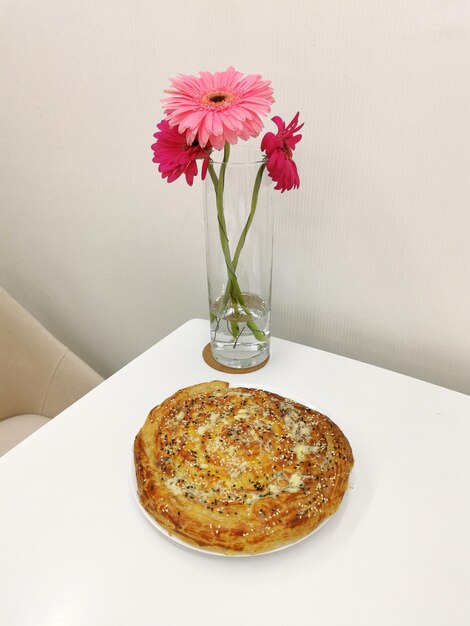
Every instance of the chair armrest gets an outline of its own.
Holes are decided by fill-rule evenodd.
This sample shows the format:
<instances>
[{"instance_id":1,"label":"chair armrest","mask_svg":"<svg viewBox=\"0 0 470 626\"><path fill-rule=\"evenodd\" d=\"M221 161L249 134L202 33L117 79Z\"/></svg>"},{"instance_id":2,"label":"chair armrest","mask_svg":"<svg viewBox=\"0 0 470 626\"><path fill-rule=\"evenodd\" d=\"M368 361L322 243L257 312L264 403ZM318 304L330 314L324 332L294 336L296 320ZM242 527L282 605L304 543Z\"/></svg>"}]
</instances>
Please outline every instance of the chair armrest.
<instances>
[{"instance_id":1,"label":"chair armrest","mask_svg":"<svg viewBox=\"0 0 470 626\"><path fill-rule=\"evenodd\" d=\"M49 417L53 417L65 409L103 381L103 378L99 375L72 352L69 349L63 356L57 366L51 378L40 414Z\"/></svg>"}]
</instances>

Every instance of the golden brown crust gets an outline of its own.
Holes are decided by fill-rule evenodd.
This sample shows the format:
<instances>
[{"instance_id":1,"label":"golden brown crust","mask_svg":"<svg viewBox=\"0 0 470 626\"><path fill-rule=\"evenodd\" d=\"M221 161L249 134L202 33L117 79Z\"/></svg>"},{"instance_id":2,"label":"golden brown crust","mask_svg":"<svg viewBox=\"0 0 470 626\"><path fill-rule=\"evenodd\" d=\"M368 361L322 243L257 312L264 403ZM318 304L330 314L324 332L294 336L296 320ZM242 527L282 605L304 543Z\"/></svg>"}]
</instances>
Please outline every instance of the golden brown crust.
<instances>
[{"instance_id":1,"label":"golden brown crust","mask_svg":"<svg viewBox=\"0 0 470 626\"><path fill-rule=\"evenodd\" d=\"M241 388L229 388L228 382L215 381L182 389L153 409L135 439L134 452L138 491L141 503L154 519L171 534L194 546L226 554L252 554L272 550L301 539L337 510L345 493L354 460L349 442L339 428L327 417L303 405L264 390Z\"/></svg>"}]
</instances>

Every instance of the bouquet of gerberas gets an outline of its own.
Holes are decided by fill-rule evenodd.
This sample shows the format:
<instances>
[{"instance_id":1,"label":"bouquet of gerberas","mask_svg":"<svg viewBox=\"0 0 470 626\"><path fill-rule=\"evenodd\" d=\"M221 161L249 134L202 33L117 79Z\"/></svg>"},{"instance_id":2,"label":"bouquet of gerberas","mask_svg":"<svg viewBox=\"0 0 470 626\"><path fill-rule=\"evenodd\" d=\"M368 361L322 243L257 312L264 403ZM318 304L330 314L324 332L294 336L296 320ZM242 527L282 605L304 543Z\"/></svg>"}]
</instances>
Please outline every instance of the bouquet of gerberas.
<instances>
[{"instance_id":1,"label":"bouquet of gerberas","mask_svg":"<svg viewBox=\"0 0 470 626\"><path fill-rule=\"evenodd\" d=\"M301 137L298 132L304 124L298 124L299 112L287 125L278 115L272 118L278 132L266 132L261 140L259 164L253 185L249 214L234 249L230 249L224 211L224 191L226 170L229 162L231 145L257 137L264 127L261 117L267 115L274 100L270 81L263 80L260 75L244 75L230 67L224 72L200 72L200 76L180 75L171 80L171 88L165 91L170 95L162 100L165 118L157 124L156 141L152 146L154 154L153 161L158 164L158 170L167 182L173 182L183 174L190 186L198 172L197 162L201 161L201 179L205 178L208 171L215 193L219 236L227 273L225 290L223 296L222 309L230 302L231 315L230 330L233 340L233 348L237 345L240 334L238 318L246 320L246 325L257 340L261 342L265 339L265 331L260 329L250 313L250 308L240 287L236 268L256 211L261 182L265 170L275 184L274 188L282 192L299 187L299 176L293 157L294 150ZM214 150L224 152L220 159L214 159ZM219 171L215 169L215 160L220 161Z\"/></svg>"}]
</instances>

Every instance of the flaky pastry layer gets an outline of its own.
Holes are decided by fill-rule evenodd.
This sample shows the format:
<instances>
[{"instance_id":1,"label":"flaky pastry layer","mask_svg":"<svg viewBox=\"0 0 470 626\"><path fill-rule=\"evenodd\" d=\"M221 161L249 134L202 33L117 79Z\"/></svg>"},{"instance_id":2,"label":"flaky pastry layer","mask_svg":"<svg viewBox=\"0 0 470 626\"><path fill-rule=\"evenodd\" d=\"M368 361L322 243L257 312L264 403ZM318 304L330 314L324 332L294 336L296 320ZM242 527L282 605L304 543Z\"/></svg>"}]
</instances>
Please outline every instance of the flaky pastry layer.
<instances>
[{"instance_id":1,"label":"flaky pastry layer","mask_svg":"<svg viewBox=\"0 0 470 626\"><path fill-rule=\"evenodd\" d=\"M253 554L272 550L296 541L310 533L324 520L336 512L347 489L349 476L354 463L351 447L341 430L326 416L305 406L267 391L248 388L230 388L227 382L214 381L182 389L153 409L135 439L134 454L138 492L142 505L157 522L171 534L190 544L206 550L228 554Z\"/></svg>"}]
</instances>

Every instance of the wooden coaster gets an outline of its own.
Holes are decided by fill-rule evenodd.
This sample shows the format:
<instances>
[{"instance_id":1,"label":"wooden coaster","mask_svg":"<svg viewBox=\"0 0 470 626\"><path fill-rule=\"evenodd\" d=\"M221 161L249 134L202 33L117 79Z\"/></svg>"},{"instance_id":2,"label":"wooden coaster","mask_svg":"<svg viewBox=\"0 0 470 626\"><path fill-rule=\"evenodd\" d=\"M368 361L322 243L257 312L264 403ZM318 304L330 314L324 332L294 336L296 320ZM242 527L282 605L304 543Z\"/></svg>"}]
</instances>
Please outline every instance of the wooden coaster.
<instances>
[{"instance_id":1,"label":"wooden coaster","mask_svg":"<svg viewBox=\"0 0 470 626\"><path fill-rule=\"evenodd\" d=\"M262 368L267 364L269 360L269 355L266 360L259 364L250 368L233 368L225 366L217 362L214 358L211 351L211 346L209 342L205 347L202 354L205 362L212 368L219 371L227 373L236 374L241 374L250 373L258 370Z\"/></svg>"}]
</instances>

